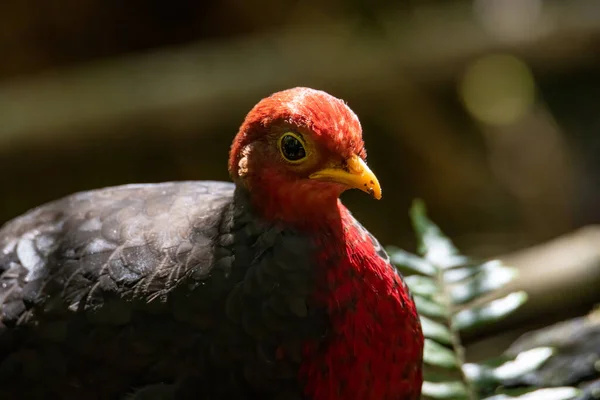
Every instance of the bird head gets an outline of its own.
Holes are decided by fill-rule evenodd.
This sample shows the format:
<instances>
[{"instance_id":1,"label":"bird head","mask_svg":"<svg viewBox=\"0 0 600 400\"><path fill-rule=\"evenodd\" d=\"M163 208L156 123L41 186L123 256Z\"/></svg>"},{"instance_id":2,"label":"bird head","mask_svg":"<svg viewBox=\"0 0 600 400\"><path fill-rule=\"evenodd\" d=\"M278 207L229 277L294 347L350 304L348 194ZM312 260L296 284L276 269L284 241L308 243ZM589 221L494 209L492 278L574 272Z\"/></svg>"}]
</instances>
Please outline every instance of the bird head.
<instances>
[{"instance_id":1,"label":"bird head","mask_svg":"<svg viewBox=\"0 0 600 400\"><path fill-rule=\"evenodd\" d=\"M381 198L381 188L376 177L366 164L366 156L360 123L354 112L342 101L322 91L299 87L275 93L260 101L247 115L232 145L229 162L229 171L233 180L247 188L257 204L269 215L290 219L295 208L302 208L301 213L306 213L308 207L326 210L329 204L336 204L341 193L347 189L356 188L368 193L377 199Z\"/></svg>"}]
</instances>

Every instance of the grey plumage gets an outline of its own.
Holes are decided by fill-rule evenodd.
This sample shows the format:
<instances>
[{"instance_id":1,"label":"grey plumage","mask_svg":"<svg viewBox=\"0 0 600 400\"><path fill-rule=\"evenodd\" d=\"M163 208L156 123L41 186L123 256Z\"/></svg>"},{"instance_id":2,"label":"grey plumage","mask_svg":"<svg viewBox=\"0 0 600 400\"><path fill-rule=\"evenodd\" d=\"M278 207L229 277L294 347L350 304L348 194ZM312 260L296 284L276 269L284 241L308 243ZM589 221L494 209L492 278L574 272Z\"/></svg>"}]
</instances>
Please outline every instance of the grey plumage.
<instances>
[{"instance_id":1,"label":"grey plumage","mask_svg":"<svg viewBox=\"0 0 600 400\"><path fill-rule=\"evenodd\" d=\"M147 395L153 386L175 398L231 399L262 398L301 398L297 378L302 341L322 339L327 331L325 312L312 304L309 296L315 284L310 267L314 251L310 239L297 232L273 226L255 217L244 193L232 184L217 182L184 182L149 185L130 185L76 194L40 207L6 224L0 231L0 398L119 399L136 392Z\"/></svg>"}]
</instances>

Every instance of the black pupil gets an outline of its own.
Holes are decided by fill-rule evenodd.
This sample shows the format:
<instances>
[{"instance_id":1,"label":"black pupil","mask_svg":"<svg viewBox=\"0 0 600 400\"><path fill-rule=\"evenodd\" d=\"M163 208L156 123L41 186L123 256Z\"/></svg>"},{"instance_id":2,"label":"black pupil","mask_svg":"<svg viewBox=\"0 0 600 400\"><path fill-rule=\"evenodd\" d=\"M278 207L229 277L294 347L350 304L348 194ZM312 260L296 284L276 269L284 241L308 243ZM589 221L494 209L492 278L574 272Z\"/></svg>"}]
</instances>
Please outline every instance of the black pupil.
<instances>
[{"instance_id":1,"label":"black pupil","mask_svg":"<svg viewBox=\"0 0 600 400\"><path fill-rule=\"evenodd\" d=\"M285 135L282 140L282 151L284 155L287 159L291 161L295 161L303 159L306 155L305 150L301 142L295 137L290 135Z\"/></svg>"}]
</instances>

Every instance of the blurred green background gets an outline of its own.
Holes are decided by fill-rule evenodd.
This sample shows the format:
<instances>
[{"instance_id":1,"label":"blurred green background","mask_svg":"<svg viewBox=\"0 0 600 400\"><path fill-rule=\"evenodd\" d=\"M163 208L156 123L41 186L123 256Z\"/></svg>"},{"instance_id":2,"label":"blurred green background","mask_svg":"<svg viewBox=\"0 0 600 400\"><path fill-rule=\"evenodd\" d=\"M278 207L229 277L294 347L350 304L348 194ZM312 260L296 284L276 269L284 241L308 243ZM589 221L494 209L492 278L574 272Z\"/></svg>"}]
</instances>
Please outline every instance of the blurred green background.
<instances>
[{"instance_id":1,"label":"blurred green background","mask_svg":"<svg viewBox=\"0 0 600 400\"><path fill-rule=\"evenodd\" d=\"M427 203L431 216L467 255L497 256L528 248L600 221L600 22L599 0L504 0L320 1L264 0L258 1L126 0L5 0L0 3L0 224L39 204L76 191L126 183L190 179L228 179L226 167L228 147L246 113L259 99L279 90L295 86L314 86L346 100L362 121L371 166L382 183L384 198L378 203L361 193L345 193L344 200L357 217L385 243L415 248L406 212L413 198L420 197ZM580 298L571 311L585 309L600 298L597 287L592 285L576 294L567 291L558 298ZM585 267L577 282L597 282L600 262ZM597 248L596 242L587 240L587 250Z\"/></svg>"}]
</instances>

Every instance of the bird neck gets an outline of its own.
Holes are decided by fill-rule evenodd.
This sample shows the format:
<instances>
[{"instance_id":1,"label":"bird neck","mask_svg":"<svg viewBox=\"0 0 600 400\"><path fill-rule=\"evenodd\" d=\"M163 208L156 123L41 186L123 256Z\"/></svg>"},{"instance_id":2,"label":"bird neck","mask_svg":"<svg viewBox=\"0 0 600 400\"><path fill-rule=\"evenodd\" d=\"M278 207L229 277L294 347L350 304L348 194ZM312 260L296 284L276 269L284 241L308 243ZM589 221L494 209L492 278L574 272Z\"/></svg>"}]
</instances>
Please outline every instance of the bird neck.
<instances>
[{"instance_id":1,"label":"bird neck","mask_svg":"<svg viewBox=\"0 0 600 400\"><path fill-rule=\"evenodd\" d=\"M331 325L327 338L305 342L299 377L305 386L305 394L313 400L418 399L422 382L421 370L423 338L415 306L400 276L386 260L379 255L379 245L365 229L361 227L336 197L325 196L313 198L290 196L285 192L271 191L268 197L252 196L249 190L239 186L236 194L240 205L249 206L270 223L278 223L307 232L317 250L314 261L316 284L313 301L315 306L326 310Z\"/></svg>"},{"instance_id":2,"label":"bird neck","mask_svg":"<svg viewBox=\"0 0 600 400\"><path fill-rule=\"evenodd\" d=\"M278 224L310 233L324 232L334 229L340 230L341 218L340 210L343 206L338 198L343 189L334 185L328 184L319 187L313 183L300 182L275 184L270 180L268 187L262 187L258 183L249 188L239 184L237 191L261 218L271 223Z\"/></svg>"},{"instance_id":3,"label":"bird neck","mask_svg":"<svg viewBox=\"0 0 600 400\"><path fill-rule=\"evenodd\" d=\"M341 206L342 230L333 233L340 236L334 238L325 236L317 237L320 241L319 266L321 289L317 296L317 302L327 309L331 325L331 332L324 350L322 343L306 344L301 376L307 383L308 394L313 400L362 399L418 399L422 382L421 369L423 338L415 306L400 276L386 260L378 255L378 244L354 219L345 207Z\"/></svg>"}]
</instances>

